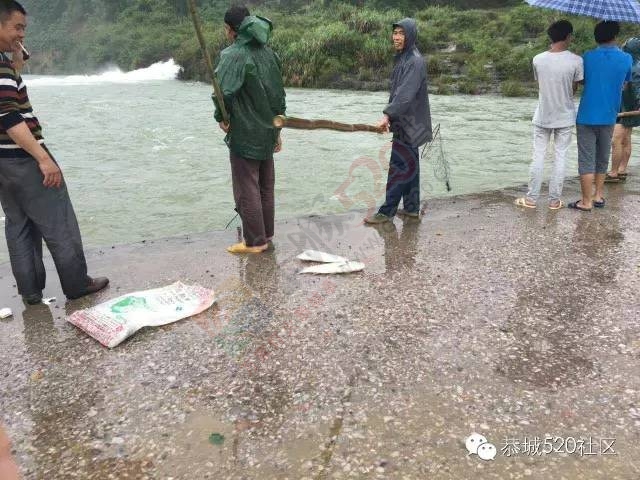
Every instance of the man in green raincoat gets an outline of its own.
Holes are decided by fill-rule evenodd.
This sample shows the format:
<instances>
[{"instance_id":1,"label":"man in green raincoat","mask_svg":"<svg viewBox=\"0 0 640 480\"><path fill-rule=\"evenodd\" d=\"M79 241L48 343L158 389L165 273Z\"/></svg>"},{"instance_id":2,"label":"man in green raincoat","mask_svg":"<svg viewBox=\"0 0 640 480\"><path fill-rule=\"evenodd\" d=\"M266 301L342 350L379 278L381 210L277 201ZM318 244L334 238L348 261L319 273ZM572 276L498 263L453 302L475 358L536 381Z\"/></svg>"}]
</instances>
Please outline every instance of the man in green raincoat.
<instances>
[{"instance_id":1,"label":"man in green raincoat","mask_svg":"<svg viewBox=\"0 0 640 480\"><path fill-rule=\"evenodd\" d=\"M236 207L242 221L244 241L226 248L230 253L259 253L268 249L274 234L275 203L274 198L275 174L273 154L280 151L282 146L280 131L274 128L272 121L274 116L286 113L285 95L279 59L267 44L273 27L271 22L264 18L250 15L246 7L235 7L228 9L223 20L227 38L234 43L222 51L216 73L224 98L225 107L229 115L229 124L224 123L218 103L214 96L215 118L226 135L225 141L229 147L233 190Z\"/></svg>"}]
</instances>

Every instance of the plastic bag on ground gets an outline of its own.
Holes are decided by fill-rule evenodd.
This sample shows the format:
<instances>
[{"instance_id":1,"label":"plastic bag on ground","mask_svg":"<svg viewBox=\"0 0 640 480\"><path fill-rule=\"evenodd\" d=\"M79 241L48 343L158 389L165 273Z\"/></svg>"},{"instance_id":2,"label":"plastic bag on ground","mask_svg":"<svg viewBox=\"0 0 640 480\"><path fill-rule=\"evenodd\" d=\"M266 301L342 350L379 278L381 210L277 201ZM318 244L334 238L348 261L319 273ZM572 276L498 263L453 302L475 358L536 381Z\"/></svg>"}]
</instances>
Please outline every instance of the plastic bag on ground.
<instances>
[{"instance_id":1,"label":"plastic bag on ground","mask_svg":"<svg viewBox=\"0 0 640 480\"><path fill-rule=\"evenodd\" d=\"M67 317L67 321L81 329L106 347L113 348L144 327L166 325L200 313L212 306L215 301L214 291L196 285L192 286L177 282L166 287L127 294L87 309L77 311Z\"/></svg>"}]
</instances>

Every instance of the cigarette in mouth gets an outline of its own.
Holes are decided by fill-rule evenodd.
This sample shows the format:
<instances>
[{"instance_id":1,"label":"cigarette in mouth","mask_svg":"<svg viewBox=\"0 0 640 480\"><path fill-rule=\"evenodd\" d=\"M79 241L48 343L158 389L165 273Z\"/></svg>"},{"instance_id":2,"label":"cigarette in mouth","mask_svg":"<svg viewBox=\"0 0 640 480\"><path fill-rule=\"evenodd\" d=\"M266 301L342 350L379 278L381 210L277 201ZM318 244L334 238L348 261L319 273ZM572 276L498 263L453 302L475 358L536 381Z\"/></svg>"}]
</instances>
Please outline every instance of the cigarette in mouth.
<instances>
[{"instance_id":1,"label":"cigarette in mouth","mask_svg":"<svg viewBox=\"0 0 640 480\"><path fill-rule=\"evenodd\" d=\"M21 42L17 42L21 49L23 54L23 60L27 60L30 58L30 54Z\"/></svg>"}]
</instances>

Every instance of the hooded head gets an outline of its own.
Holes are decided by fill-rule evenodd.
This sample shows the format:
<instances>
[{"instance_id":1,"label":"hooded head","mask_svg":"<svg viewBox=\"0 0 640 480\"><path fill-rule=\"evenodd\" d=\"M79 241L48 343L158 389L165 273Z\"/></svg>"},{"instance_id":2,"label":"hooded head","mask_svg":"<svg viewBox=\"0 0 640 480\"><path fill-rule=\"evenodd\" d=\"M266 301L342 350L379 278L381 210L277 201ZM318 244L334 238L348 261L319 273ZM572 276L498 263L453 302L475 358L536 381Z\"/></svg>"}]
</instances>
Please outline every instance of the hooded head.
<instances>
[{"instance_id":1,"label":"hooded head","mask_svg":"<svg viewBox=\"0 0 640 480\"><path fill-rule=\"evenodd\" d=\"M633 56L634 63L640 60L640 38L636 37L632 37L627 40L626 41L623 46L623 50Z\"/></svg>"},{"instance_id":2,"label":"hooded head","mask_svg":"<svg viewBox=\"0 0 640 480\"><path fill-rule=\"evenodd\" d=\"M401 53L412 50L415 45L417 38L417 24L415 20L411 18L405 18L393 24L393 29L402 28L404 32L404 46Z\"/></svg>"},{"instance_id":3,"label":"hooded head","mask_svg":"<svg viewBox=\"0 0 640 480\"><path fill-rule=\"evenodd\" d=\"M272 23L269 19L259 16L247 16L243 21L238 28L236 41L243 44L247 44L252 42L256 42L261 45L265 45L270 38L273 27Z\"/></svg>"}]
</instances>

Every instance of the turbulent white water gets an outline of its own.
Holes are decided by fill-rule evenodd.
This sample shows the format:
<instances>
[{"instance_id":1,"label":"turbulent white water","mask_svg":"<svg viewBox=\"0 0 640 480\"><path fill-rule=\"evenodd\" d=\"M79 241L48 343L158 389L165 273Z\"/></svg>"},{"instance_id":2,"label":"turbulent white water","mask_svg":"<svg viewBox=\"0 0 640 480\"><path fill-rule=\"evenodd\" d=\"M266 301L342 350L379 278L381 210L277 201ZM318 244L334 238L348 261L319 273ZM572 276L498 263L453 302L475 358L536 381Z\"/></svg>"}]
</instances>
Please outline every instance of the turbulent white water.
<instances>
[{"instance_id":1,"label":"turbulent white water","mask_svg":"<svg viewBox=\"0 0 640 480\"><path fill-rule=\"evenodd\" d=\"M124 72L116 67L109 69L102 73L94 75L49 76L33 76L25 75L25 79L28 80L28 86L67 86L90 85L106 83L125 84L130 84L155 81L171 80L175 80L181 68L173 59L163 62L158 62L148 67L128 72Z\"/></svg>"}]
</instances>

